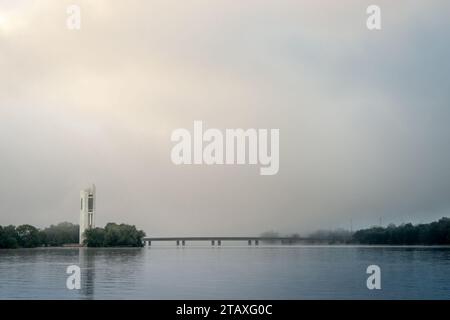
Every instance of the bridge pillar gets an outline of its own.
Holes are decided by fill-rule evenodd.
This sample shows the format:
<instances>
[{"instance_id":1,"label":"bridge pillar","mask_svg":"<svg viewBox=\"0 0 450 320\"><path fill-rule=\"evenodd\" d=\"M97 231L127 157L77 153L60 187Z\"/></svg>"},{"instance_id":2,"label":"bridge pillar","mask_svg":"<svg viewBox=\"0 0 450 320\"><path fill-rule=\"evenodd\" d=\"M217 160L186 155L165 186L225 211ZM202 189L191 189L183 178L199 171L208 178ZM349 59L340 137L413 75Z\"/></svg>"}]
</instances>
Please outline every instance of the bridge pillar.
<instances>
[{"instance_id":1,"label":"bridge pillar","mask_svg":"<svg viewBox=\"0 0 450 320\"><path fill-rule=\"evenodd\" d=\"M252 245L252 241L250 240L248 240L248 244L249 246Z\"/></svg>"},{"instance_id":2,"label":"bridge pillar","mask_svg":"<svg viewBox=\"0 0 450 320\"><path fill-rule=\"evenodd\" d=\"M182 246L185 246L185 240L182 240Z\"/></svg>"},{"instance_id":3,"label":"bridge pillar","mask_svg":"<svg viewBox=\"0 0 450 320\"><path fill-rule=\"evenodd\" d=\"M212 247L213 246L215 245L215 241L213 239L211 242Z\"/></svg>"},{"instance_id":4,"label":"bridge pillar","mask_svg":"<svg viewBox=\"0 0 450 320\"><path fill-rule=\"evenodd\" d=\"M221 240L218 240L218 246L221 246Z\"/></svg>"}]
</instances>

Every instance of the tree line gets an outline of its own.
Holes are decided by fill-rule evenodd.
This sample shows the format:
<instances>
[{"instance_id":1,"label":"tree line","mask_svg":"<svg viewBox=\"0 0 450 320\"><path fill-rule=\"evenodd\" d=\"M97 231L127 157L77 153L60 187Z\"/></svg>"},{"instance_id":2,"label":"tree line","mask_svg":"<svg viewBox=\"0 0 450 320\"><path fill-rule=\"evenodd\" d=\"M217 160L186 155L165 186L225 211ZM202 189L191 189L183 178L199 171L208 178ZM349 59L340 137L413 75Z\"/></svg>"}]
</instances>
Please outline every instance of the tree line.
<instances>
[{"instance_id":1,"label":"tree line","mask_svg":"<svg viewBox=\"0 0 450 320\"><path fill-rule=\"evenodd\" d=\"M353 235L353 241L362 244L369 244L404 245L450 245L450 218L444 218L431 223L414 225L410 223L397 226L392 224L387 227L374 227L357 231Z\"/></svg>"},{"instance_id":2,"label":"tree line","mask_svg":"<svg viewBox=\"0 0 450 320\"><path fill-rule=\"evenodd\" d=\"M410 223L398 225L391 224L386 227L376 226L352 232L348 230L341 229L335 230L320 230L313 233L309 234L308 238L318 241L330 244L358 244L381 245L450 245L450 218L444 217L437 221L426 224L420 224L414 225ZM273 231L260 234L264 237L277 237L280 235ZM298 234L288 235L285 237L292 237L294 243Z\"/></svg>"},{"instance_id":3,"label":"tree line","mask_svg":"<svg viewBox=\"0 0 450 320\"><path fill-rule=\"evenodd\" d=\"M322 240L331 244L362 244L385 245L450 245L450 218L443 218L431 223L414 225L410 223L397 226L391 224L386 227L378 226L359 230L353 233L345 230L325 231L318 231L310 235L311 239ZM30 225L10 226L0 226L0 249L9 248L29 248L53 246L60 246L79 243L79 226L68 222L64 222L44 229L39 229ZM142 230L138 230L135 226L124 224L109 223L103 228L94 228L85 232L85 244L89 247L142 247L145 234ZM266 237L279 237L278 233L272 231L261 234ZM292 239L298 238L299 234L292 234Z\"/></svg>"},{"instance_id":4,"label":"tree line","mask_svg":"<svg viewBox=\"0 0 450 320\"><path fill-rule=\"evenodd\" d=\"M103 228L97 228L86 230L85 235L86 239L85 242L88 247L143 247L143 239L146 233L141 230L137 230L135 226L123 224L109 223Z\"/></svg>"},{"instance_id":5,"label":"tree line","mask_svg":"<svg viewBox=\"0 0 450 320\"><path fill-rule=\"evenodd\" d=\"M57 225L52 225L44 229L40 229L28 224L17 226L10 225L5 227L0 226L0 248L31 248L45 246L61 246L65 244L73 244L79 242L79 226L68 222L64 222Z\"/></svg>"},{"instance_id":6,"label":"tree line","mask_svg":"<svg viewBox=\"0 0 450 320\"><path fill-rule=\"evenodd\" d=\"M44 229L39 229L31 225L10 226L0 226L0 249L28 248L43 247L53 247L79 243L79 225L73 224L68 222L64 222ZM85 232L86 239L85 244L90 247L100 247L127 246L140 247L145 236L144 232L136 229L136 227L124 224L109 223L105 228L96 228Z\"/></svg>"}]
</instances>

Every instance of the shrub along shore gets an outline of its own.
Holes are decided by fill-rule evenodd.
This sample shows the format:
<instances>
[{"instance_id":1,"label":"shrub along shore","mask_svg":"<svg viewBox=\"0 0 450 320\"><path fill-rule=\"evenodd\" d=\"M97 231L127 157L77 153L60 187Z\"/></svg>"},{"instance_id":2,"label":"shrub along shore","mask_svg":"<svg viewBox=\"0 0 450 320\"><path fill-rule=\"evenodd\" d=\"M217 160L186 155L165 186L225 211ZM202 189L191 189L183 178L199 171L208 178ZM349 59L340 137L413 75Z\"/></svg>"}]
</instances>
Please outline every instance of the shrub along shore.
<instances>
[{"instance_id":1,"label":"shrub along shore","mask_svg":"<svg viewBox=\"0 0 450 320\"><path fill-rule=\"evenodd\" d=\"M55 247L67 245L75 245L79 243L79 226L68 222L64 222L57 225L53 225L44 229L39 229L31 225L21 225L16 227L11 225L7 226L0 226L0 249L25 248L48 247ZM88 247L139 247L143 246L143 240L145 233L134 226L123 224L109 223L103 228L97 228L87 231L85 235L86 238L85 243Z\"/></svg>"},{"instance_id":2,"label":"shrub along shore","mask_svg":"<svg viewBox=\"0 0 450 320\"><path fill-rule=\"evenodd\" d=\"M376 245L450 245L450 218L444 217L437 221L425 224L414 225L409 223L396 226L391 224L386 227L377 226L352 232L346 230L324 231L319 231L310 235L313 239L318 239L330 244L353 244ZM44 229L39 229L31 225L11 226L0 226L0 249L11 248L21 248L52 247L68 245L74 245L79 243L79 226L68 222L64 222ZM85 245L89 247L142 247L145 234L142 230L138 230L135 226L124 224L109 223L103 228L94 228L85 232ZM279 235L276 233L270 233L271 236Z\"/></svg>"}]
</instances>

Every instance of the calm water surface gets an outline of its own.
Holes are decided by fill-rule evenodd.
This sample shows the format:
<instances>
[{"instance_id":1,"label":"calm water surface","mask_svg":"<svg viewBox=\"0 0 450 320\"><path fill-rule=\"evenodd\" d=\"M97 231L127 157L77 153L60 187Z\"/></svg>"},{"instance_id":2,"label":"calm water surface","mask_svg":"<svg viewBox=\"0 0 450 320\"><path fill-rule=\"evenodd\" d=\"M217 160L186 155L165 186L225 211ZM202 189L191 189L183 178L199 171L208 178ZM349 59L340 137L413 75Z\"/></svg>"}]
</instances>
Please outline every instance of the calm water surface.
<instances>
[{"instance_id":1,"label":"calm water surface","mask_svg":"<svg viewBox=\"0 0 450 320\"><path fill-rule=\"evenodd\" d=\"M424 247L363 247L341 246L301 246L245 247L223 246L219 248L210 246L164 247L154 247L149 248L129 249L98 249L76 248L0 250L0 299L345 299L349 298L366 299L450 299L450 248ZM366 286L366 267L372 264L380 265L382 274L382 290L368 290ZM66 268L70 265L79 265L82 271L82 289L69 291L66 286Z\"/></svg>"}]
</instances>

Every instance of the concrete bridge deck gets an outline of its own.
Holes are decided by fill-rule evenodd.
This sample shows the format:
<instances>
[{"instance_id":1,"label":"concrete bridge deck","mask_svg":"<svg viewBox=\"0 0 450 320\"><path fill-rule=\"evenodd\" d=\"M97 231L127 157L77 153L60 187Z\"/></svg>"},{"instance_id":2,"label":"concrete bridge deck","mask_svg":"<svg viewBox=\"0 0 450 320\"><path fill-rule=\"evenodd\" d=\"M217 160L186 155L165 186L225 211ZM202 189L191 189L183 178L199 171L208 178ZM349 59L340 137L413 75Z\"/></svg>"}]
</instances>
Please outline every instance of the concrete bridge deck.
<instances>
[{"instance_id":1,"label":"concrete bridge deck","mask_svg":"<svg viewBox=\"0 0 450 320\"><path fill-rule=\"evenodd\" d=\"M146 245L151 245L152 242L168 241L172 241L176 242L176 245L186 245L186 242L191 241L210 241L213 246L217 243L219 247L222 243L222 241L246 241L250 245L254 244L259 246L259 242L279 242L288 244L303 241L315 241L311 238L297 237L262 237L240 236L226 236L222 237L218 236L213 236L211 237L145 237L143 240Z\"/></svg>"}]
</instances>

